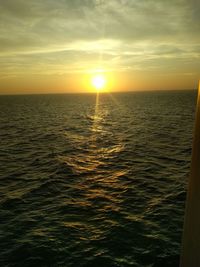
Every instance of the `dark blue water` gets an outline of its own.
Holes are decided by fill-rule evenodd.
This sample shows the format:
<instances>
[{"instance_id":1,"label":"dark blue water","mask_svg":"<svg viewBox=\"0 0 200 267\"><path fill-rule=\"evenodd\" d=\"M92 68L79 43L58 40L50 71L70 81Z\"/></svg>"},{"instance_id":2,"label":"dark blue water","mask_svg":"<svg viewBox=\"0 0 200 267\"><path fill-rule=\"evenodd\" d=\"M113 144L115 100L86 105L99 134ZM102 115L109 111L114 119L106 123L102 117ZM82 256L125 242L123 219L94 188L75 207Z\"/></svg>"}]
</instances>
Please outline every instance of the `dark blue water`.
<instances>
[{"instance_id":1,"label":"dark blue water","mask_svg":"<svg viewBox=\"0 0 200 267\"><path fill-rule=\"evenodd\" d=\"M0 266L53 266L82 267L166 266L178 266L180 252L185 200L191 153L192 136L196 98L196 92L192 91L178 92L158 92L117 94L95 95L61 95L5 96L0 97L0 242Z\"/></svg>"}]
</instances>

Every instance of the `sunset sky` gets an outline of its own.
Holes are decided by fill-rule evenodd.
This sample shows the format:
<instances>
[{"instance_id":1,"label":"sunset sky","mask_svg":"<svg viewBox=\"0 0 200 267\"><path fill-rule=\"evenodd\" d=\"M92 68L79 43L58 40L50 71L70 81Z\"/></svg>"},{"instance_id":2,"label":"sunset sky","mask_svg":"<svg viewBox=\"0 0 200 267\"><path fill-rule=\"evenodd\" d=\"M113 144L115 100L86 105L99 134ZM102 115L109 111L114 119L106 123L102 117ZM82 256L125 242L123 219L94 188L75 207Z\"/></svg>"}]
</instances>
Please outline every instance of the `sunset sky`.
<instances>
[{"instance_id":1,"label":"sunset sky","mask_svg":"<svg viewBox=\"0 0 200 267\"><path fill-rule=\"evenodd\" d=\"M87 92L91 91L90 78L96 73L100 72L106 74L108 90L113 91L166 89L193 89L197 88L200 71L200 0L172 0L168 1L160 0L0 0L0 94L27 93L50 93Z\"/></svg>"}]
</instances>

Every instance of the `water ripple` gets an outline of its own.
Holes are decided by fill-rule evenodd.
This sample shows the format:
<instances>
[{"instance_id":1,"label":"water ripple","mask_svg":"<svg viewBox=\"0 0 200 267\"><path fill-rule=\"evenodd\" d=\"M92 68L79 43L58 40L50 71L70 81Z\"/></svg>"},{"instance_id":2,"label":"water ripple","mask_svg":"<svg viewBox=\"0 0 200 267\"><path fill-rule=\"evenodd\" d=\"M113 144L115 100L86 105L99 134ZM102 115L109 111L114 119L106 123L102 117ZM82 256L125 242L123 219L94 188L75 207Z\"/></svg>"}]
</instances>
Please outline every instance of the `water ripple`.
<instances>
[{"instance_id":1,"label":"water ripple","mask_svg":"<svg viewBox=\"0 0 200 267\"><path fill-rule=\"evenodd\" d=\"M178 266L186 191L185 189L190 163L192 132L194 118L195 92L184 92L164 92L116 94L111 97L107 94L100 96L98 104L94 95L14 96L0 98L1 146L0 157L1 161L0 180L0 219L0 266L43 266L94 267L103 266L107 267L144 266Z\"/></svg>"}]
</instances>

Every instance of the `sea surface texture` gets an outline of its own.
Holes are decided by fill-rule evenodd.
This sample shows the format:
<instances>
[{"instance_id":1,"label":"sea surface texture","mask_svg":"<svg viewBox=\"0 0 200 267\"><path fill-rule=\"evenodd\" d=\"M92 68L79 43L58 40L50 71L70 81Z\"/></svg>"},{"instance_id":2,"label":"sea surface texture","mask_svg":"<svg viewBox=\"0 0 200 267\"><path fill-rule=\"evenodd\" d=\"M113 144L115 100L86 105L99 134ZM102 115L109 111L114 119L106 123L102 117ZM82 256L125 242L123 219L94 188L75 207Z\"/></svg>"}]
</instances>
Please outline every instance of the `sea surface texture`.
<instances>
[{"instance_id":1,"label":"sea surface texture","mask_svg":"<svg viewBox=\"0 0 200 267\"><path fill-rule=\"evenodd\" d=\"M0 96L0 103L0 266L5 267L41 266L92 267L111 267L146 266L151 267L178 266L180 251L186 193L191 157L192 138L196 100L196 91L166 92L149 92L116 94L44 95L20 96Z\"/></svg>"}]
</instances>

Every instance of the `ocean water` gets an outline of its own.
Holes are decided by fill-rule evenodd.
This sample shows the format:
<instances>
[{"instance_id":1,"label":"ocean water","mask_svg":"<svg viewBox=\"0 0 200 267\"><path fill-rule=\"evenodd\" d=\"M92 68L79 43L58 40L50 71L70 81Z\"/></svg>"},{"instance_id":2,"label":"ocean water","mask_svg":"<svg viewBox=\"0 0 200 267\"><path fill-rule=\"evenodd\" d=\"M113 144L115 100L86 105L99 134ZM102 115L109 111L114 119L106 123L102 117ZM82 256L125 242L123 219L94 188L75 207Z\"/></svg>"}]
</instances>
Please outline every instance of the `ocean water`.
<instances>
[{"instance_id":1,"label":"ocean water","mask_svg":"<svg viewBox=\"0 0 200 267\"><path fill-rule=\"evenodd\" d=\"M163 92L151 92L108 94L5 96L0 96L0 266L15 266L19 267L28 266L104 267L147 266L151 267L178 266L179 261L187 184L190 165L192 140L196 99L196 91L167 91Z\"/></svg>"}]
</instances>

